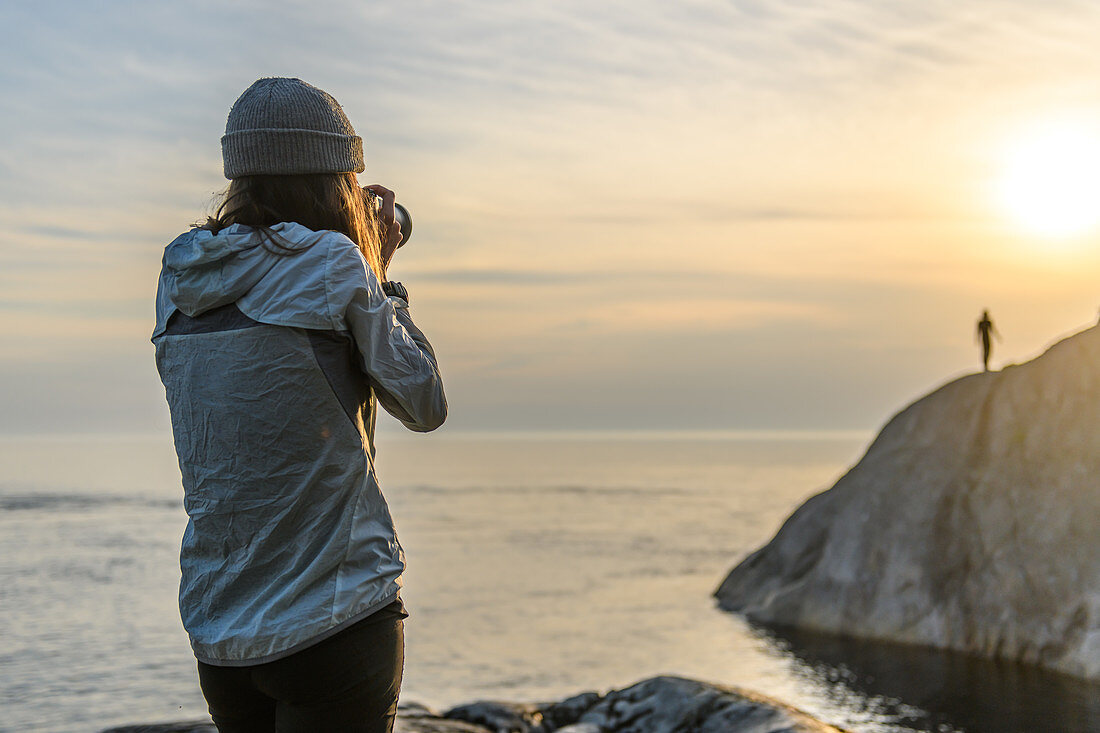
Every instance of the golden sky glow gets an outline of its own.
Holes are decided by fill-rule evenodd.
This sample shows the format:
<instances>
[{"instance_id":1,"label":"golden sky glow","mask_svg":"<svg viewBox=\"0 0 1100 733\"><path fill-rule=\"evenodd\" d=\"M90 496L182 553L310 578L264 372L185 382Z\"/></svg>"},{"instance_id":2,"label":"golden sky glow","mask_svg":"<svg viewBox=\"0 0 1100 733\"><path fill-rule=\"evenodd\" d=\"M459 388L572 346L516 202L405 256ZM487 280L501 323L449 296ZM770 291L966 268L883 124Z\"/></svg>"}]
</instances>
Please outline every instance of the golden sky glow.
<instances>
[{"instance_id":1,"label":"golden sky glow","mask_svg":"<svg viewBox=\"0 0 1100 733\"><path fill-rule=\"evenodd\" d=\"M979 367L973 322L988 307L1004 340L994 351L995 366L1031 357L1060 334L1094 323L1100 301L1100 238L1096 225L1096 121L1100 119L1100 4L1087 0L892 0L613 2L510 3L493 0L383 4L343 1L315 4L182 2L131 5L17 2L0 5L0 136L0 384L0 430L166 429L167 415L149 344L156 273L163 245L201 216L223 180L218 142L230 104L256 77L298 76L335 94L364 139L368 171L360 179L392 186L416 217L416 234L392 268L412 292L415 317L438 347L452 407L449 429L627 429L874 428L911 398L950 377Z\"/></svg>"},{"instance_id":2,"label":"golden sky glow","mask_svg":"<svg viewBox=\"0 0 1100 733\"><path fill-rule=\"evenodd\" d=\"M1008 214L1025 230L1041 237L1069 237L1083 234L1095 229L1100 222L1100 126L1091 127L1083 124L1050 123L1037 126L1016 140L1007 152L1004 172L998 188L1001 202Z\"/></svg>"}]
</instances>

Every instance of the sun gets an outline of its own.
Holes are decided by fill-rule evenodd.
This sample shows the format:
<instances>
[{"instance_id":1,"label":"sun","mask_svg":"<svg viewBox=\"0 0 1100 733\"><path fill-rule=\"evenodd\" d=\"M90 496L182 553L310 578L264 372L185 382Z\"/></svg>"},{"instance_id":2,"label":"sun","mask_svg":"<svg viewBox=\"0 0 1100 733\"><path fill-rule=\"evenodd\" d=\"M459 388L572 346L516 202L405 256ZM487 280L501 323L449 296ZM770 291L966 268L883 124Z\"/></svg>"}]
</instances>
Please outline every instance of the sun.
<instances>
[{"instance_id":1,"label":"sun","mask_svg":"<svg viewBox=\"0 0 1100 733\"><path fill-rule=\"evenodd\" d=\"M1083 126L1049 125L1024 135L1010 146L997 189L998 201L1011 218L1030 234L1054 238L1079 236L1100 227L1100 132Z\"/></svg>"}]
</instances>

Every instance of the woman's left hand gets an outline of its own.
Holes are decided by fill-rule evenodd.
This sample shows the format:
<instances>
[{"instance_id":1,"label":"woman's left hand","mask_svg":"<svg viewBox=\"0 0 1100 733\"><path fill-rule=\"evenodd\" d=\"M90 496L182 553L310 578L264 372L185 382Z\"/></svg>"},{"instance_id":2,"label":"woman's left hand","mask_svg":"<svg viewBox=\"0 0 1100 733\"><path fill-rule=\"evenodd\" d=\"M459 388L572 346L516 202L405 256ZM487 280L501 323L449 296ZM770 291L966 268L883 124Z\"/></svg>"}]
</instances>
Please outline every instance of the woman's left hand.
<instances>
[{"instance_id":1,"label":"woman's left hand","mask_svg":"<svg viewBox=\"0 0 1100 733\"><path fill-rule=\"evenodd\" d=\"M395 202L396 198L393 191L378 184L372 184L363 188L380 197L382 201L380 228L380 254L383 268L387 269L394 254L401 243L402 237L400 225L396 220Z\"/></svg>"}]
</instances>

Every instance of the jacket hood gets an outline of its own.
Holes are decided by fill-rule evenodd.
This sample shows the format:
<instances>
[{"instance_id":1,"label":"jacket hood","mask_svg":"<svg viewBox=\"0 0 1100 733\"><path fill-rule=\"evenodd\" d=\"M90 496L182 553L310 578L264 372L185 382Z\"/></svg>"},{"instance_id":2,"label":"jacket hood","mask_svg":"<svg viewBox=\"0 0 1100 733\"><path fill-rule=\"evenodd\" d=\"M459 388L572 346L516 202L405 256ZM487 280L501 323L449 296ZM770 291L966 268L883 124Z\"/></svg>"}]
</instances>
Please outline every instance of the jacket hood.
<instances>
[{"instance_id":1,"label":"jacket hood","mask_svg":"<svg viewBox=\"0 0 1100 733\"><path fill-rule=\"evenodd\" d=\"M215 233L203 228L194 228L176 238L164 250L156 304L157 325L153 334L154 338L163 332L172 313L178 310L191 317L236 301L253 289L283 257L264 248L260 232L249 226L234 224ZM268 229L292 246L306 248L321 236L297 223L290 222L274 224Z\"/></svg>"},{"instance_id":2,"label":"jacket hood","mask_svg":"<svg viewBox=\"0 0 1100 733\"><path fill-rule=\"evenodd\" d=\"M193 229L183 234L166 247L163 258L162 285L164 293L174 306L188 316L195 316L217 307L234 302L251 289L271 269L275 259L263 246L259 231L240 225L232 225L215 234L205 229ZM279 224L270 228L279 233L286 225Z\"/></svg>"}]
</instances>

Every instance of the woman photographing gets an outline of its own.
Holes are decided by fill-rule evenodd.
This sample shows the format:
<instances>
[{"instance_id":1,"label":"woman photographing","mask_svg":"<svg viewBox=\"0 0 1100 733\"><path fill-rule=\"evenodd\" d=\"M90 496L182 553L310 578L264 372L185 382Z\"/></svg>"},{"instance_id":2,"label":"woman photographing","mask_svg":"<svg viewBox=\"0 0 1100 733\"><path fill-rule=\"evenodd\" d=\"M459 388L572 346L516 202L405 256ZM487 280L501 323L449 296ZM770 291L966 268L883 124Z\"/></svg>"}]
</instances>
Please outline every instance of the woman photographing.
<instances>
[{"instance_id":1,"label":"woman photographing","mask_svg":"<svg viewBox=\"0 0 1100 733\"><path fill-rule=\"evenodd\" d=\"M379 186L359 187L355 174L364 171L362 143L335 98L297 79L266 78L251 85L231 108L222 142L224 172L231 183L218 209L205 225L182 234L165 249L157 296L156 360L170 409L189 519L181 547L180 611L197 660L201 687L219 731L391 731L403 668L403 606L399 595L405 558L374 472L373 436L378 404L413 431L431 431L443 423L448 409L432 345L411 320L406 289L385 279L388 266L402 239L392 192Z\"/></svg>"}]
</instances>

